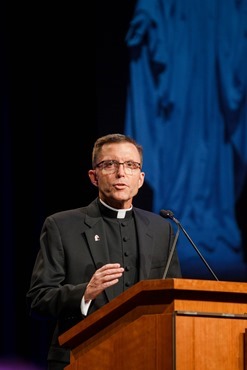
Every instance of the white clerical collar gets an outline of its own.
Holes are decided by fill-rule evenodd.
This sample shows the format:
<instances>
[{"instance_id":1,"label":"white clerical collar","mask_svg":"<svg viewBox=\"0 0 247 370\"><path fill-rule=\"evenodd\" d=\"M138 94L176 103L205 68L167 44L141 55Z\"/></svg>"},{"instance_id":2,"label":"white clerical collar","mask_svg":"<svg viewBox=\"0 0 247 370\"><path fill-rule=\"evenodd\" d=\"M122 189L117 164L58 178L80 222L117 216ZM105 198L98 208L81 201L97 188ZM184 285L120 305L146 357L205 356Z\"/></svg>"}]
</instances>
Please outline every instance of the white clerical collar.
<instances>
[{"instance_id":1,"label":"white clerical collar","mask_svg":"<svg viewBox=\"0 0 247 370\"><path fill-rule=\"evenodd\" d=\"M116 209L108 205L100 199L99 199L100 201L105 207L114 211L117 213L117 217L118 219L122 219L125 218L126 214L126 212L131 211L132 209L132 204L131 207L128 209Z\"/></svg>"}]
</instances>

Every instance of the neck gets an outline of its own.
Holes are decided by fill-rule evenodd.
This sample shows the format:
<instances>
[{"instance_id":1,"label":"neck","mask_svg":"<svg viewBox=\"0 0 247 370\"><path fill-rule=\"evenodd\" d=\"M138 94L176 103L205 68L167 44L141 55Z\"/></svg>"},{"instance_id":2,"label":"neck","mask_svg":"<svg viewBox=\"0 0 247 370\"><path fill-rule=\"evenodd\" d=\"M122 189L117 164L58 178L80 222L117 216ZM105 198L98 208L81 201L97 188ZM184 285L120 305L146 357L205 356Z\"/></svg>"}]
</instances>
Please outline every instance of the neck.
<instances>
[{"instance_id":1,"label":"neck","mask_svg":"<svg viewBox=\"0 0 247 370\"><path fill-rule=\"evenodd\" d=\"M124 219L127 215L131 215L132 207L132 205L130 208L126 209L118 209L110 206L100 199L99 198L100 203L104 206L104 208L109 210L110 213L111 211L114 216L115 217L119 219Z\"/></svg>"}]
</instances>

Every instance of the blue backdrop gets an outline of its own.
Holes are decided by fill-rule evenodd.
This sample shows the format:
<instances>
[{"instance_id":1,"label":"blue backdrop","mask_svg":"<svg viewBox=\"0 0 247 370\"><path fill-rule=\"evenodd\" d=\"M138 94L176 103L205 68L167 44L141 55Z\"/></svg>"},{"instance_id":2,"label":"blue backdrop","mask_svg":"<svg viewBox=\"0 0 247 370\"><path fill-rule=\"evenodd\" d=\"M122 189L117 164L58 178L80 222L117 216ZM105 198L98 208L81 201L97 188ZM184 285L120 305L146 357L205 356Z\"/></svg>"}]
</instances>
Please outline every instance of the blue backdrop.
<instances>
[{"instance_id":1,"label":"blue backdrop","mask_svg":"<svg viewBox=\"0 0 247 370\"><path fill-rule=\"evenodd\" d=\"M171 209L180 220L192 238L218 274L220 279L231 280L247 280L246 252L242 240L241 232L236 215L236 206L245 184L247 163L247 1L219 0L200 1L196 0L138 0L126 38L130 58L129 81L126 112L125 132L136 138L144 147L144 169L147 181L153 192L153 210L158 213L161 208ZM179 250L184 276L199 277L207 277L192 247L185 246L186 240L179 238Z\"/></svg>"}]
</instances>

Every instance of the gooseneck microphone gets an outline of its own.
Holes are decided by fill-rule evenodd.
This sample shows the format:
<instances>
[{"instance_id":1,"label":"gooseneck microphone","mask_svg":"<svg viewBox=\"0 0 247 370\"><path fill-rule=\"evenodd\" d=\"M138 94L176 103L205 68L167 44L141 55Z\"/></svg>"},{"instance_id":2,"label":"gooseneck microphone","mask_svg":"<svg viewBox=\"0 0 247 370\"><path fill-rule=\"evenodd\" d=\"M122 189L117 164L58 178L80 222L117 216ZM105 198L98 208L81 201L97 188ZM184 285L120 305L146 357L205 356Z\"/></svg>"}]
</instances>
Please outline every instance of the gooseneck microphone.
<instances>
[{"instance_id":1,"label":"gooseneck microphone","mask_svg":"<svg viewBox=\"0 0 247 370\"><path fill-rule=\"evenodd\" d=\"M171 262L176 246L180 230L179 226L177 229L177 230L172 246L170 250L169 256L167 261L166 265L162 279L165 279L167 275L168 270L170 266Z\"/></svg>"},{"instance_id":2,"label":"gooseneck microphone","mask_svg":"<svg viewBox=\"0 0 247 370\"><path fill-rule=\"evenodd\" d=\"M195 244L186 231L181 224L174 216L173 212L169 210L161 210L160 213L161 216L165 218L169 218L175 222L179 230L181 229L184 234L187 238L191 244L202 260L205 265L213 276L215 280L219 280L216 275L211 268ZM176 236L174 242L176 241L177 244L177 239ZM169 266L167 263L167 271ZM174 249L175 249L175 245L174 248L172 247ZM176 235L177 236L178 232ZM174 244L177 245L174 243L172 244ZM172 253L172 249L171 250Z\"/></svg>"}]
</instances>

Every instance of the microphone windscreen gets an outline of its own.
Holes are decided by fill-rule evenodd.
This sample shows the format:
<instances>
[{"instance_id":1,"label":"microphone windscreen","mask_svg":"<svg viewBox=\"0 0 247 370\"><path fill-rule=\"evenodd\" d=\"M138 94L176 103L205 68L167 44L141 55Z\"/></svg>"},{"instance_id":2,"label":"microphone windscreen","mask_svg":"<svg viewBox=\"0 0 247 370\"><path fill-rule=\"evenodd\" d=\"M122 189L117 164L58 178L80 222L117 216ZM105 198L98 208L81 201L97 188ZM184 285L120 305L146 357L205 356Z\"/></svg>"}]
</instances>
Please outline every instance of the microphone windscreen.
<instances>
[{"instance_id":1,"label":"microphone windscreen","mask_svg":"<svg viewBox=\"0 0 247 370\"><path fill-rule=\"evenodd\" d=\"M172 218L174 215L172 211L168 210L161 210L160 213L161 216L165 218Z\"/></svg>"}]
</instances>

